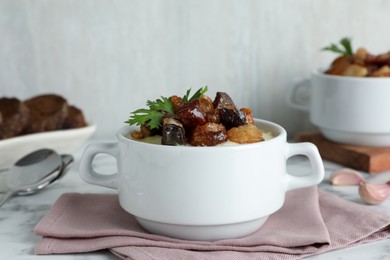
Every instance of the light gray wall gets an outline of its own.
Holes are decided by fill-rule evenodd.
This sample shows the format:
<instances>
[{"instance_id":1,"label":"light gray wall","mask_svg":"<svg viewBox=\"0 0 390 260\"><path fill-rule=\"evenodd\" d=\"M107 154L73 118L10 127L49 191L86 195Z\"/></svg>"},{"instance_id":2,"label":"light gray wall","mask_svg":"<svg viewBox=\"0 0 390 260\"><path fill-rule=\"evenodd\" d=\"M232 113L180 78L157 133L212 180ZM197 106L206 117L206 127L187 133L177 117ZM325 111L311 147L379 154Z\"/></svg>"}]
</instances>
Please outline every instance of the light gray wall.
<instances>
[{"instance_id":1,"label":"light gray wall","mask_svg":"<svg viewBox=\"0 0 390 260\"><path fill-rule=\"evenodd\" d=\"M284 126L291 136L300 131L314 128L309 122L307 113L288 108L283 96L295 80L308 76L311 70L325 66L336 56L318 51L324 46L345 36L352 36L354 47L365 46L374 53L389 51L390 47L390 1L382 0L254 0L250 1L218 0L160 0L101 1L61 0L0 0L0 96L14 96L25 98L42 93L55 92L63 95L72 103L82 108L90 121L98 125L98 136L111 136L134 109L144 106L146 99L155 99L161 95L182 94L190 87L194 89L208 85L211 97L217 91L229 92L238 105L252 108L256 117L274 121Z\"/></svg>"}]
</instances>

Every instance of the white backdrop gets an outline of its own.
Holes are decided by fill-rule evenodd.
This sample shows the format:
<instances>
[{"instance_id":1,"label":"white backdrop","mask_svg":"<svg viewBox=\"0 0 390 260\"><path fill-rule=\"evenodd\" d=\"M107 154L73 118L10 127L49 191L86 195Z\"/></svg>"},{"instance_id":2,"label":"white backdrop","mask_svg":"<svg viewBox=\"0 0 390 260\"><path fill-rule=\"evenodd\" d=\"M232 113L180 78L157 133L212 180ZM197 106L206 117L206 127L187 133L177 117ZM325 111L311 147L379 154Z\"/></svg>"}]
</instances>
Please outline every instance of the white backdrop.
<instances>
[{"instance_id":1,"label":"white backdrop","mask_svg":"<svg viewBox=\"0 0 390 260\"><path fill-rule=\"evenodd\" d=\"M285 102L285 93L296 79L307 77L312 69L326 66L335 56L329 53L320 52L321 48L346 36L352 37L354 47L364 46L374 53L390 51L390 0L293 0L254 0L250 1L218 0L160 0L114 0L91 1L69 0L0 0L0 96L14 96L24 99L38 94L52 92L63 95L70 102L82 108L88 120L98 125L98 136L111 136L120 127L134 109L144 106L146 100L174 94L182 95L191 86L194 90L208 84L211 97L218 91L228 92L238 105L252 108L256 117L274 121L284 126L291 137L297 132L313 128L306 113L289 108Z\"/></svg>"}]
</instances>

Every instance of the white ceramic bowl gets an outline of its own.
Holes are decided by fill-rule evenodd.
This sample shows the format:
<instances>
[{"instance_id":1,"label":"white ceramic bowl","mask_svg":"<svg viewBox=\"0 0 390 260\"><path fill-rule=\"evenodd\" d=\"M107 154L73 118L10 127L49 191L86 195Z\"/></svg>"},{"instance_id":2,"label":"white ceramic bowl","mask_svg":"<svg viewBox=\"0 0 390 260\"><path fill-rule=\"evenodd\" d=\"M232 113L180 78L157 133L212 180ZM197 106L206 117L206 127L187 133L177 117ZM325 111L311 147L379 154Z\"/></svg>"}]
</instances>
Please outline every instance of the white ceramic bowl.
<instances>
[{"instance_id":1,"label":"white ceramic bowl","mask_svg":"<svg viewBox=\"0 0 390 260\"><path fill-rule=\"evenodd\" d=\"M319 71L314 71L311 76L311 80L306 80L296 85L290 95L289 101L290 105L310 112L310 121L319 128L326 138L335 142L355 145L372 146L390 146L390 104L389 100L390 94L390 78L379 78L334 76L325 74ZM297 93L303 90L310 91L308 104L303 100L296 99Z\"/></svg>"},{"instance_id":2,"label":"white ceramic bowl","mask_svg":"<svg viewBox=\"0 0 390 260\"><path fill-rule=\"evenodd\" d=\"M90 138L96 129L96 125L90 125L85 127L73 129L52 131L25 135L2 140L0 142L0 169L4 169L9 168L12 164L25 155L33 151L44 148L52 149L61 154L71 154L85 142L89 138Z\"/></svg>"},{"instance_id":3,"label":"white ceramic bowl","mask_svg":"<svg viewBox=\"0 0 390 260\"><path fill-rule=\"evenodd\" d=\"M117 143L97 143L88 145L80 162L80 175L87 182L119 190L119 201L123 209L134 215L140 224L147 230L153 233L183 239L212 240L242 237L255 231L262 226L268 217L283 205L286 191L318 184L323 179L324 171L322 161L316 147L310 143L290 144L286 142L286 131L279 125L263 120L255 120L258 127L267 132L273 132L274 138L258 143L233 146L211 147L168 146L145 143L129 139L129 132L136 128L125 126L117 132ZM312 168L312 173L299 177L289 175L286 171L286 162L288 158L298 154L303 154L309 158ZM118 172L111 175L101 174L93 170L92 164L94 157L100 153L106 153L116 157Z\"/></svg>"}]
</instances>

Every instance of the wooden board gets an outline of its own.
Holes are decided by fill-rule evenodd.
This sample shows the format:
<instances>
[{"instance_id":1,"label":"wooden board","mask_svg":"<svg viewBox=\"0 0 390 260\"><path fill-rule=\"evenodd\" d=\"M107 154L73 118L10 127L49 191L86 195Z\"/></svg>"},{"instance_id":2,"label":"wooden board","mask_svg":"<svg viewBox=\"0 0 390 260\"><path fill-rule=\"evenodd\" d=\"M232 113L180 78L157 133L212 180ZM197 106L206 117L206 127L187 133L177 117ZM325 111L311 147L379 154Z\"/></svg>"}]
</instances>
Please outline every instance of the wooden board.
<instances>
[{"instance_id":1,"label":"wooden board","mask_svg":"<svg viewBox=\"0 0 390 260\"><path fill-rule=\"evenodd\" d=\"M300 142L310 142L316 145L318 148L322 158L330 161L335 162L354 169L371 173L377 173L390 169L390 147L369 147L348 145L335 143L326 139L320 132L317 131L313 132L307 132L301 133L295 136L295 141Z\"/></svg>"}]
</instances>

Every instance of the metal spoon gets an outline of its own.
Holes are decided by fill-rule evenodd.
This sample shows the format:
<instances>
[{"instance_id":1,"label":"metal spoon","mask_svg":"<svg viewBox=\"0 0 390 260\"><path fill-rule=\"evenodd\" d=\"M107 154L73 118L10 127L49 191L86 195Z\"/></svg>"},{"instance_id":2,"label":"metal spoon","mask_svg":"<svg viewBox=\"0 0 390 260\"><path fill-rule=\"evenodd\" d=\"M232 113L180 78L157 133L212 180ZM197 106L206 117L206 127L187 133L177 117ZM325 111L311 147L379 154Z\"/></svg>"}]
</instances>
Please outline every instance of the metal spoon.
<instances>
[{"instance_id":1,"label":"metal spoon","mask_svg":"<svg viewBox=\"0 0 390 260\"><path fill-rule=\"evenodd\" d=\"M6 184L9 190L0 200L0 208L7 199L20 192L26 194L30 194L39 190L51 183L54 179L58 177L63 168L62 158L54 151L49 149L41 149L25 156L15 163L6 174L5 178Z\"/></svg>"},{"instance_id":2,"label":"metal spoon","mask_svg":"<svg viewBox=\"0 0 390 260\"><path fill-rule=\"evenodd\" d=\"M65 155L61 155L62 165L62 169L58 175L58 176L53 179L45 185L42 185L33 189L29 189L28 191L22 190L17 192L15 195L21 196L34 194L35 193L56 181L64 177L71 167L73 163L74 158L70 155L66 154ZM0 205L1 207L1 203Z\"/></svg>"},{"instance_id":3,"label":"metal spoon","mask_svg":"<svg viewBox=\"0 0 390 260\"><path fill-rule=\"evenodd\" d=\"M72 155L67 154L63 154L62 156L61 154L62 165L63 163L63 168L58 177L53 180L52 182L60 179L64 177L71 167L73 163L74 159Z\"/></svg>"}]
</instances>

